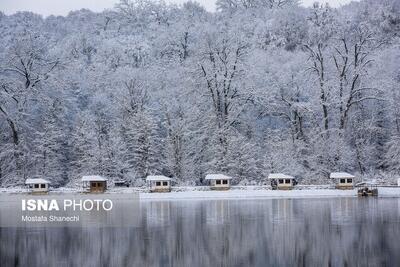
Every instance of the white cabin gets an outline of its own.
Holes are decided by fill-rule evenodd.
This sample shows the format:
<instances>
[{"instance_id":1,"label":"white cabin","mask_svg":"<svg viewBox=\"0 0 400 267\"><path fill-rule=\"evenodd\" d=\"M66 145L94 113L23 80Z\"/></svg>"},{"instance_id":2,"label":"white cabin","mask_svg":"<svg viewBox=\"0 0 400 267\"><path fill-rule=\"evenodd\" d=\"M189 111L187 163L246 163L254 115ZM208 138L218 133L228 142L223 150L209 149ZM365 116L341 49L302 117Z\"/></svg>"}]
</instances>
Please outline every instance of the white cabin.
<instances>
[{"instance_id":1,"label":"white cabin","mask_svg":"<svg viewBox=\"0 0 400 267\"><path fill-rule=\"evenodd\" d=\"M295 178L292 176L281 173L270 173L268 176L268 178L271 182L273 189L289 190L294 188L295 182Z\"/></svg>"},{"instance_id":2,"label":"white cabin","mask_svg":"<svg viewBox=\"0 0 400 267\"><path fill-rule=\"evenodd\" d=\"M30 192L35 193L47 193L49 190L50 181L40 178L35 178L31 179L26 179L25 184L26 185L27 185L30 190Z\"/></svg>"},{"instance_id":3,"label":"white cabin","mask_svg":"<svg viewBox=\"0 0 400 267\"><path fill-rule=\"evenodd\" d=\"M107 183L108 179L98 175L91 175L89 176L83 176L81 180L82 182L83 190L87 192L94 193L101 193L106 191L107 187Z\"/></svg>"},{"instance_id":4,"label":"white cabin","mask_svg":"<svg viewBox=\"0 0 400 267\"><path fill-rule=\"evenodd\" d=\"M170 192L171 190L171 181L172 179L168 177L160 175L151 175L153 176L148 176L146 179L146 181L149 187L151 193L152 192Z\"/></svg>"},{"instance_id":5,"label":"white cabin","mask_svg":"<svg viewBox=\"0 0 400 267\"><path fill-rule=\"evenodd\" d=\"M210 181L210 188L214 190L228 190L230 187L230 180L233 178L222 174L207 174L205 178L206 181Z\"/></svg>"},{"instance_id":6,"label":"white cabin","mask_svg":"<svg viewBox=\"0 0 400 267\"><path fill-rule=\"evenodd\" d=\"M336 188L339 189L353 189L355 176L351 174L344 172L334 172L330 174L330 178L335 180Z\"/></svg>"}]
</instances>

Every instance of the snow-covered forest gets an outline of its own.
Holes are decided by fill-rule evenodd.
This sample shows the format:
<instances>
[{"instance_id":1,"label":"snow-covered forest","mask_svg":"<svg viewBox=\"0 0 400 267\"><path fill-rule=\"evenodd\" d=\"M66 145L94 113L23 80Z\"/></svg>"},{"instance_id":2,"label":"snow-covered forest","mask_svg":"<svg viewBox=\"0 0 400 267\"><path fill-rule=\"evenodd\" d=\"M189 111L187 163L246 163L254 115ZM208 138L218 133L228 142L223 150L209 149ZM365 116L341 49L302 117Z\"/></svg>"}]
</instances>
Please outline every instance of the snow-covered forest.
<instances>
[{"instance_id":1,"label":"snow-covered forest","mask_svg":"<svg viewBox=\"0 0 400 267\"><path fill-rule=\"evenodd\" d=\"M122 178L140 186L148 174L161 174L175 178L178 184L201 184L206 173L219 172L233 176L236 183L259 183L271 172L283 172L294 175L304 183L327 183L330 171L347 171L370 177L387 177L400 174L400 0L362 0L337 9L316 4L309 8L301 7L296 0L217 0L217 12L211 13L193 1L180 6L146 0L121 0L114 9L96 13L86 10L71 12L67 17L53 16L45 18L33 13L23 12L8 16L0 12L0 186L22 185L25 178L40 177L51 180L55 186L65 186L87 174L101 174L111 179Z\"/></svg>"}]
</instances>

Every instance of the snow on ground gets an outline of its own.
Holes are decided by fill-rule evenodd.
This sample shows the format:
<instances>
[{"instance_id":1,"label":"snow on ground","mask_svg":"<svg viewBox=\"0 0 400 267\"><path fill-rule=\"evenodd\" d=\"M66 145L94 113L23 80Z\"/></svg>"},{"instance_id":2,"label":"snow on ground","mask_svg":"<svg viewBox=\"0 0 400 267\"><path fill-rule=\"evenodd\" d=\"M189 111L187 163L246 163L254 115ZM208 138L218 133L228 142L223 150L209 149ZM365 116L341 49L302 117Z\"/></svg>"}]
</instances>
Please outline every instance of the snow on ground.
<instances>
[{"instance_id":1,"label":"snow on ground","mask_svg":"<svg viewBox=\"0 0 400 267\"><path fill-rule=\"evenodd\" d=\"M286 190L251 190L239 190L217 191L185 191L165 193L140 193L140 200L176 200L199 199L247 199L270 198L309 198L332 197L356 197L356 190L345 190L323 189ZM400 195L400 189L399 191L399 197Z\"/></svg>"},{"instance_id":2,"label":"snow on ground","mask_svg":"<svg viewBox=\"0 0 400 267\"><path fill-rule=\"evenodd\" d=\"M334 189L329 185L320 185L318 186L296 186L296 189L292 190L271 190L268 188L259 186L237 187L233 187L232 190L222 191L213 191L208 189L207 187L201 188L203 190L190 190L190 188L185 188L186 190L181 189L180 191L176 189L169 193L150 193L146 192L140 193L140 199L144 201L165 200L177 200L200 199L206 199L210 200L215 199L254 199L289 198L313 198L336 197L357 197L357 189L349 190L340 190ZM379 188L379 197L400 197L400 187L396 188L383 187L385 188Z\"/></svg>"},{"instance_id":3,"label":"snow on ground","mask_svg":"<svg viewBox=\"0 0 400 267\"><path fill-rule=\"evenodd\" d=\"M383 197L400 197L400 187L379 187L378 190L378 196Z\"/></svg>"},{"instance_id":4,"label":"snow on ground","mask_svg":"<svg viewBox=\"0 0 400 267\"><path fill-rule=\"evenodd\" d=\"M232 199L252 199L291 198L313 198L336 197L357 197L357 190L337 190L332 188L332 185L317 185L311 186L299 185L293 190L271 190L270 186L233 186L231 190L223 191L216 191L210 190L208 186L182 187L173 187L172 192L166 193L149 193L146 188L124 187L114 187L107 190L106 194L128 194L139 193L140 199L144 201L169 200L193 200ZM400 197L400 187L379 187L379 197ZM80 188L59 188L51 190L50 194L76 193L77 194L81 193ZM27 194L28 190L24 188L0 188L0 194L4 193L17 194L15 193Z\"/></svg>"},{"instance_id":5,"label":"snow on ground","mask_svg":"<svg viewBox=\"0 0 400 267\"><path fill-rule=\"evenodd\" d=\"M0 188L0 193L27 193L29 189L20 187L16 187L14 188Z\"/></svg>"}]
</instances>

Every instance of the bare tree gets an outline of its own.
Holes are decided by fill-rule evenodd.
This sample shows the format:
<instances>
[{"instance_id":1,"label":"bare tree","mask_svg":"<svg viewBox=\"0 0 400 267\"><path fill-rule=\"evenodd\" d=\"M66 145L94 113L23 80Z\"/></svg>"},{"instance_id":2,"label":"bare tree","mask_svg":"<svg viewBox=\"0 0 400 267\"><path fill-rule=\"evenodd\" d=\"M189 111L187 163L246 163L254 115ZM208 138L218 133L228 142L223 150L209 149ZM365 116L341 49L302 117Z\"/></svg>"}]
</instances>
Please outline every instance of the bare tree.
<instances>
[{"instance_id":1,"label":"bare tree","mask_svg":"<svg viewBox=\"0 0 400 267\"><path fill-rule=\"evenodd\" d=\"M22 167L19 161L21 151L19 149L20 141L20 128L26 119L26 115L25 111L27 103L30 99L32 95L38 89L39 85L48 79L50 75L60 63L59 59L50 58L47 54L47 49L43 41L43 37L37 34L27 32L14 40L8 51L8 56L4 64L1 68L2 77L0 87L2 98L0 102L0 112L7 122L10 128L14 145L16 149L14 154L16 158L17 166L17 170Z\"/></svg>"},{"instance_id":2,"label":"bare tree","mask_svg":"<svg viewBox=\"0 0 400 267\"><path fill-rule=\"evenodd\" d=\"M338 41L338 45L334 46L333 58L338 84L340 121L339 125L339 129L344 129L349 116L350 109L354 106L366 100L381 100L378 89L365 84L362 80L364 78L368 75L367 69L373 61L371 55L382 43L378 41L374 38L373 33L366 28L360 26L350 33L346 32Z\"/></svg>"},{"instance_id":3,"label":"bare tree","mask_svg":"<svg viewBox=\"0 0 400 267\"><path fill-rule=\"evenodd\" d=\"M237 117L231 113L235 108L235 102L240 96L237 81L241 72L241 63L245 50L245 45L239 42L223 36L217 43L210 39L206 41L206 48L203 52L200 64L201 75L205 83L209 97L210 97L216 121L217 130L222 151L222 157L227 154L227 144L226 135L229 128L237 123Z\"/></svg>"}]
</instances>

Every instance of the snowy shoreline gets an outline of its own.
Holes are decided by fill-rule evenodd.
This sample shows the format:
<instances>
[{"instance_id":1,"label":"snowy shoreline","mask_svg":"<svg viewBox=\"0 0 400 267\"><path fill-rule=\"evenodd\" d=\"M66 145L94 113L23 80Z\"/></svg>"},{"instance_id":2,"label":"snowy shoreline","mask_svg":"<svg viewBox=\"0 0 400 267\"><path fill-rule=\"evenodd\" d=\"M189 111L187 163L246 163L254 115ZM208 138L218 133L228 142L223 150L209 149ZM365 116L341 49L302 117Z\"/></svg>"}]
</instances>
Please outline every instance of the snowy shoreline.
<instances>
[{"instance_id":1,"label":"snowy shoreline","mask_svg":"<svg viewBox=\"0 0 400 267\"><path fill-rule=\"evenodd\" d=\"M323 189L305 189L297 190L299 189L289 190L253 190L239 190L217 191L188 191L165 193L140 193L140 199L145 201L170 200L207 200L230 199L277 199L312 198L330 198L353 197L357 197L357 189L349 190ZM400 188L379 188L379 197L400 197Z\"/></svg>"},{"instance_id":2,"label":"snowy shoreline","mask_svg":"<svg viewBox=\"0 0 400 267\"><path fill-rule=\"evenodd\" d=\"M291 190L272 190L268 187L262 186L235 187L230 190L224 191L218 191L208 190L208 187L177 187L173 188L172 192L166 193L149 193L145 188L111 188L104 194L115 196L121 194L129 194L138 193L141 200L146 201L187 200L209 200L232 199L251 199L300 198L324 198L357 197L357 189L349 190L341 190L333 189L328 185L321 185L319 186L304 186ZM400 187L379 187L379 197L400 197ZM49 195L70 194L82 194L79 188L59 188L51 191ZM23 188L0 188L0 194L28 194L28 190Z\"/></svg>"},{"instance_id":3,"label":"snowy shoreline","mask_svg":"<svg viewBox=\"0 0 400 267\"><path fill-rule=\"evenodd\" d=\"M244 199L264 199L287 198L307 198L352 197L358 196L355 190L345 190L323 189L308 189L304 190L239 190L217 191L190 191L172 192L168 194L164 193L140 193L140 199L146 201L151 201L180 200L201 200ZM400 189L399 191L399 197L400 195Z\"/></svg>"}]
</instances>

